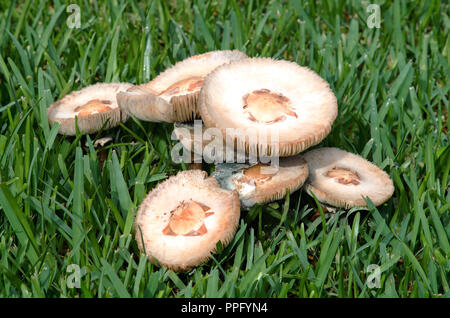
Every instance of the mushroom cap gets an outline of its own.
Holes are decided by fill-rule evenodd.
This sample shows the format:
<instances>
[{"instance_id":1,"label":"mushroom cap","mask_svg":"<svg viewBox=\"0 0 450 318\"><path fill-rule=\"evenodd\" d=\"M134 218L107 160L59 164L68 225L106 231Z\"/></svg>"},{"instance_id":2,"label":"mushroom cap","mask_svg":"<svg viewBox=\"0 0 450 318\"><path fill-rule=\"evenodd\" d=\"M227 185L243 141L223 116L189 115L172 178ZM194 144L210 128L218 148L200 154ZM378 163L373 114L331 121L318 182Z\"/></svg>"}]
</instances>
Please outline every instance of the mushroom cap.
<instances>
[{"instance_id":1,"label":"mushroom cap","mask_svg":"<svg viewBox=\"0 0 450 318\"><path fill-rule=\"evenodd\" d=\"M175 271L185 271L206 261L215 250L216 245L219 241L224 245L228 244L234 235L237 228L240 215L240 207L237 192L222 189L214 178L208 177L206 172L198 170L187 170L169 178L152 190L143 201L138 210L135 222L136 238L138 246L149 258L153 264L156 260L162 265Z\"/></svg>"},{"instance_id":2,"label":"mushroom cap","mask_svg":"<svg viewBox=\"0 0 450 318\"><path fill-rule=\"evenodd\" d=\"M320 202L336 207L349 208L357 206L367 206L364 197L369 197L375 206L381 205L391 197L394 191L394 185L388 174L372 163L358 155L336 148L317 148L304 154L309 166L309 176L305 186L308 193L313 193Z\"/></svg>"},{"instance_id":3,"label":"mushroom cap","mask_svg":"<svg viewBox=\"0 0 450 318\"><path fill-rule=\"evenodd\" d=\"M126 83L98 83L85 87L80 90L72 92L61 99L51 104L47 110L47 114L51 127L56 122L60 123L59 133L65 135L76 135L75 122L75 116L77 116L77 122L79 130L87 134L94 133L100 130L107 120L109 120L104 129L108 129L117 126L119 122L125 122L129 117L121 111L116 100L116 94L121 91L124 91L132 86L132 84Z\"/></svg>"},{"instance_id":4,"label":"mushroom cap","mask_svg":"<svg viewBox=\"0 0 450 318\"><path fill-rule=\"evenodd\" d=\"M198 116L198 112L197 103L199 92L202 86L204 77L218 66L231 61L242 59L247 57L244 53L237 50L226 50L222 51L213 51L190 57L182 61L176 63L175 65L161 73L151 81L145 84L134 86L125 92L118 94L118 101L121 108L126 112L144 121L159 122L180 122L192 120Z\"/></svg>"},{"instance_id":5,"label":"mushroom cap","mask_svg":"<svg viewBox=\"0 0 450 318\"><path fill-rule=\"evenodd\" d=\"M312 70L292 62L267 58L248 58L218 67L206 77L199 98L199 105L200 113L206 127L216 127L222 130L225 136L226 128L244 129L245 133L234 138L238 144L245 144L245 148L256 147L269 155L276 154L275 145L279 145L279 156L289 156L297 154L324 139L331 129L331 126L337 115L337 101L328 83ZM265 131L271 133L270 128L278 132L278 142L265 142L261 137ZM259 137L256 143L247 137L255 132Z\"/></svg>"},{"instance_id":6,"label":"mushroom cap","mask_svg":"<svg viewBox=\"0 0 450 318\"><path fill-rule=\"evenodd\" d=\"M265 203L275 201L285 197L287 188L292 193L300 188L304 183L308 176L308 165L305 159L300 155L288 157L280 158L279 167L273 167L259 163L255 165L237 164L233 164L225 163L216 165L216 169L212 176L216 178L221 186L226 189L238 191L240 201L243 208L248 209L256 203Z\"/></svg>"}]
</instances>

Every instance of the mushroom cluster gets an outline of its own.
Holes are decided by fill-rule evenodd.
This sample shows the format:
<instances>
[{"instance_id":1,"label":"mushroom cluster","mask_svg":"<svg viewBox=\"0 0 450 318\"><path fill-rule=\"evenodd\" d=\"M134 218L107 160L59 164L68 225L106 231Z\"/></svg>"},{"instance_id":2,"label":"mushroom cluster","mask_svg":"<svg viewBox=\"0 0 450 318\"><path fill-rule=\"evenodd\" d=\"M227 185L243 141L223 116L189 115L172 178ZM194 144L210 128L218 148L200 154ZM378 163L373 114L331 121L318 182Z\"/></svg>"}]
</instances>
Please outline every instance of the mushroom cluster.
<instances>
[{"instance_id":1,"label":"mushroom cluster","mask_svg":"<svg viewBox=\"0 0 450 318\"><path fill-rule=\"evenodd\" d=\"M135 222L136 243L150 261L177 271L185 271L208 260L218 244L225 246L233 237L237 228L241 210L249 210L253 205L278 200L302 187L326 207L348 208L366 205L367 198L376 206L385 203L394 193L393 183L388 174L362 157L337 148L317 148L302 154L307 149L320 143L329 133L338 113L337 100L328 83L312 70L289 61L266 58L251 58L239 51L214 51L190 57L176 64L145 84L136 86L128 83L99 83L69 94L49 107L47 112L50 124L59 123L59 134L74 135L78 132L93 133L113 127L133 116L144 121L174 123L174 135L187 153L200 159L194 169L180 172L161 183L149 193L138 209ZM211 176L199 169L201 162L214 163L215 169ZM197 140L194 125L199 122L201 140ZM241 155L242 161L236 160Z\"/></svg>"}]
</instances>

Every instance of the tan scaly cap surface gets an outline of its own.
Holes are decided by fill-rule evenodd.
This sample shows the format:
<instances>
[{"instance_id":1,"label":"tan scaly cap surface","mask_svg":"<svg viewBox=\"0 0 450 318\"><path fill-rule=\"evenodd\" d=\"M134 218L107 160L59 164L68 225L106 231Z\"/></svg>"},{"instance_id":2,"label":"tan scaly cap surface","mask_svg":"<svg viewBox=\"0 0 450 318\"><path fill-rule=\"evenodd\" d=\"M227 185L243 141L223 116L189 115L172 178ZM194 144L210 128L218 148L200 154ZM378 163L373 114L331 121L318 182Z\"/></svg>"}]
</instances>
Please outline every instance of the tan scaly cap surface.
<instances>
[{"instance_id":1,"label":"tan scaly cap surface","mask_svg":"<svg viewBox=\"0 0 450 318\"><path fill-rule=\"evenodd\" d=\"M191 120L197 117L198 113L197 102L199 92L202 88L204 77L218 66L231 61L247 58L245 54L237 50L229 51L225 50L223 51L214 51L190 57L176 64L159 75L154 79L146 84L135 86L124 92L118 95L118 101L121 108L126 112L144 121L159 122L181 122Z\"/></svg>"},{"instance_id":2,"label":"tan scaly cap surface","mask_svg":"<svg viewBox=\"0 0 450 318\"><path fill-rule=\"evenodd\" d=\"M251 166L244 164L229 164L225 163L216 165L216 169L212 176L216 178L223 188L238 191L242 207L248 209L256 203L263 203L275 201L283 198L286 194L286 189L290 189L290 194L299 189L304 183L308 176L308 166L306 160L300 155L290 157L280 158L279 167L271 167L270 165L261 163Z\"/></svg>"},{"instance_id":3,"label":"tan scaly cap surface","mask_svg":"<svg viewBox=\"0 0 450 318\"><path fill-rule=\"evenodd\" d=\"M200 113L206 127L216 127L222 130L225 136L226 128L238 128L246 130L245 136L256 131L260 136L263 130L273 129L278 131L280 156L289 156L297 154L309 147L318 143L329 133L331 126L337 115L337 101L327 82L313 71L292 62L267 58L249 58L223 65L217 68L206 77L199 99ZM256 145L240 135L235 139L238 144L245 144L246 149L252 147L264 150L270 155L274 152L270 140L266 143L260 138Z\"/></svg>"},{"instance_id":4,"label":"tan scaly cap surface","mask_svg":"<svg viewBox=\"0 0 450 318\"><path fill-rule=\"evenodd\" d=\"M310 151L304 154L309 166L309 176L305 186L308 192L313 193L320 202L337 207L351 208L357 206L367 206L363 197L369 197L375 206L381 205L391 197L394 191L393 183L388 174L369 161L359 156L337 148L319 148Z\"/></svg>"},{"instance_id":5,"label":"tan scaly cap surface","mask_svg":"<svg viewBox=\"0 0 450 318\"><path fill-rule=\"evenodd\" d=\"M165 267L178 271L183 271L200 264L208 259L219 241L225 246L233 237L237 228L240 215L240 207L237 192L221 189L215 178L207 177L206 172L198 170L189 170L180 172L166 180L149 193L140 206L135 220L136 239L139 247L149 258L151 262L157 261Z\"/></svg>"},{"instance_id":6,"label":"tan scaly cap surface","mask_svg":"<svg viewBox=\"0 0 450 318\"><path fill-rule=\"evenodd\" d=\"M98 83L73 92L51 104L47 111L49 122L52 127L55 122L60 122L59 133L65 135L76 135L75 124L75 116L77 116L77 122L80 132L88 134L98 132L107 120L109 120L105 128L108 129L117 126L119 122L123 122L127 120L128 116L120 111L116 98L116 94L121 91L124 91L132 86L132 84L124 83Z\"/></svg>"}]
</instances>

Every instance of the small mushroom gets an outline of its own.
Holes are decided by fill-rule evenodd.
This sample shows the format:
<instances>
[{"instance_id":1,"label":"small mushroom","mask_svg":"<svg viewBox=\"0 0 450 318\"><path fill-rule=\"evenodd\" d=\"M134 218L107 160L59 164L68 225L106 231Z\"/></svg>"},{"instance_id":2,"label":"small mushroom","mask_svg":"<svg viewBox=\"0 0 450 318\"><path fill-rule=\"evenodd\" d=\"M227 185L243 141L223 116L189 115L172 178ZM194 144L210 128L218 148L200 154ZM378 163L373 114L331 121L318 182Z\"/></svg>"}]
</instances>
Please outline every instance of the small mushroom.
<instances>
[{"instance_id":1,"label":"small mushroom","mask_svg":"<svg viewBox=\"0 0 450 318\"><path fill-rule=\"evenodd\" d=\"M304 183L308 175L308 166L306 160L300 155L290 157L280 158L279 166L271 166L267 164L259 163L251 166L246 164L234 164L226 163L216 165L216 169L212 176L217 179L222 188L232 190L237 190L241 204L244 209L250 209L255 203L265 203L275 201L283 198L286 194L286 188L291 193L299 189Z\"/></svg>"},{"instance_id":2,"label":"small mushroom","mask_svg":"<svg viewBox=\"0 0 450 318\"><path fill-rule=\"evenodd\" d=\"M376 206L380 205L387 201L392 195L394 191L393 183L388 174L372 163L359 156L337 148L318 148L305 153L304 155L308 163L309 171L309 176L305 186L308 193L313 194L317 198L319 202L336 207L349 208L357 206L366 206L366 202L363 197L368 197Z\"/></svg>"},{"instance_id":3,"label":"small mushroom","mask_svg":"<svg viewBox=\"0 0 450 318\"><path fill-rule=\"evenodd\" d=\"M121 112L116 99L116 94L121 91L124 91L132 86L132 84L124 83L98 83L73 92L51 104L47 110L48 119L51 126L56 122L60 122L59 133L65 135L76 135L75 122L75 117L77 117L77 124L80 132L87 134L98 132L103 126L107 122L105 129L108 129L117 126L119 122L125 122L129 116Z\"/></svg>"},{"instance_id":4,"label":"small mushroom","mask_svg":"<svg viewBox=\"0 0 450 318\"><path fill-rule=\"evenodd\" d=\"M204 77L218 66L231 61L242 59L248 57L243 53L237 50L229 51L213 51L199 55L193 56L177 63L172 67L160 74L149 83L132 87L125 92L118 94L118 101L121 108L126 112L144 121L159 122L182 122L192 120L198 116L197 102L199 93L203 85Z\"/></svg>"},{"instance_id":5,"label":"small mushroom","mask_svg":"<svg viewBox=\"0 0 450 318\"><path fill-rule=\"evenodd\" d=\"M269 156L277 153L274 147L278 147L279 156L292 156L318 143L327 136L337 115L337 101L328 83L312 70L292 62L267 58L248 58L220 66L210 73L205 79L199 98L200 115L206 127L215 127L221 129L225 137L227 128L242 129L243 133L235 136L236 144L244 144L246 149L258 149ZM275 130L278 135L277 140L261 138L266 133L271 134ZM257 140L249 138L253 134L257 135Z\"/></svg>"},{"instance_id":6,"label":"small mushroom","mask_svg":"<svg viewBox=\"0 0 450 318\"><path fill-rule=\"evenodd\" d=\"M157 259L159 264L176 271L185 271L206 261L215 250L216 244L220 241L224 247L233 237L237 228L240 215L240 208L238 196L236 191L229 191L221 188L215 179L207 176L206 172L198 170L188 170L180 172L166 180L149 193L140 206L138 210L135 223L136 239L139 247L149 258L154 264Z\"/></svg>"}]
</instances>

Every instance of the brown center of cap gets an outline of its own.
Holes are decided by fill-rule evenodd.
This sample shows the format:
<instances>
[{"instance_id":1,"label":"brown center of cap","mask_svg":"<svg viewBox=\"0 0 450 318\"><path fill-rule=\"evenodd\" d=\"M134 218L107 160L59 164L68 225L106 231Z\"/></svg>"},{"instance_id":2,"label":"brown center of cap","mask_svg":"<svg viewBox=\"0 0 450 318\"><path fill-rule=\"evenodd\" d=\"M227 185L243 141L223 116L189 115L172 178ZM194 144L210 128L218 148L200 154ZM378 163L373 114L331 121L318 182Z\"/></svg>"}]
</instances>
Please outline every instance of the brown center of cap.
<instances>
[{"instance_id":1,"label":"brown center of cap","mask_svg":"<svg viewBox=\"0 0 450 318\"><path fill-rule=\"evenodd\" d=\"M163 231L163 234L168 235L175 236L179 235L188 236L197 236L205 234L207 230L204 224L204 219L211 215L215 213L213 212L206 213L210 208L202 204L192 200L187 201L189 202L182 201L180 205L176 209L172 211L169 221L169 223Z\"/></svg>"},{"instance_id":2,"label":"brown center of cap","mask_svg":"<svg viewBox=\"0 0 450 318\"><path fill-rule=\"evenodd\" d=\"M360 183L360 179L357 173L345 168L333 168L327 172L327 176L331 178L335 178L336 181L341 184L348 185L348 184L359 185Z\"/></svg>"},{"instance_id":3,"label":"brown center of cap","mask_svg":"<svg viewBox=\"0 0 450 318\"><path fill-rule=\"evenodd\" d=\"M77 116L80 117L87 116L92 114L104 112L113 109L110 107L106 105L111 105L112 102L108 100L104 100L94 99L89 101L85 104L81 106L76 107L73 111L78 112Z\"/></svg>"},{"instance_id":4,"label":"brown center of cap","mask_svg":"<svg viewBox=\"0 0 450 318\"><path fill-rule=\"evenodd\" d=\"M287 114L289 116L293 116L297 118L297 114L294 112L289 104L289 99L281 94L276 93L266 89L259 89L243 96L244 105L243 108L245 113L247 113L249 119L256 122L266 123L268 124L278 122L284 120Z\"/></svg>"},{"instance_id":5,"label":"brown center of cap","mask_svg":"<svg viewBox=\"0 0 450 318\"><path fill-rule=\"evenodd\" d=\"M196 77L191 77L177 82L175 83L159 94L161 96L165 96L170 97L175 95L179 95L188 93L192 93L197 91L202 87L203 83L203 77L195 76Z\"/></svg>"},{"instance_id":6,"label":"brown center of cap","mask_svg":"<svg viewBox=\"0 0 450 318\"><path fill-rule=\"evenodd\" d=\"M244 169L243 173L246 179L252 179L256 182L262 182L270 180L275 174L276 173L263 173L262 170L263 167L267 167L270 165L260 163L246 169Z\"/></svg>"}]
</instances>

